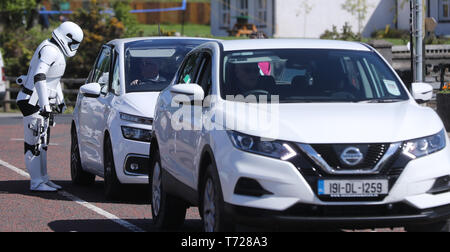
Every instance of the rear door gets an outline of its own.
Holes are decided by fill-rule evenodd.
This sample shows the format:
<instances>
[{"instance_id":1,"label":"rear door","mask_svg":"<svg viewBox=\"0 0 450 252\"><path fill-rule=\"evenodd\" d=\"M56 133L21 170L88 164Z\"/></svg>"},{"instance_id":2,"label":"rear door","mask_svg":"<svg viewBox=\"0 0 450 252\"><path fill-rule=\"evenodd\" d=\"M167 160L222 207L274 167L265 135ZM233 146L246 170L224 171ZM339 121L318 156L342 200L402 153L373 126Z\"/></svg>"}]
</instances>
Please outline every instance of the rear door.
<instances>
[{"instance_id":1,"label":"rear door","mask_svg":"<svg viewBox=\"0 0 450 252\"><path fill-rule=\"evenodd\" d=\"M176 104L172 102L172 106L168 107L168 111L171 116L171 122L169 122L172 127L166 127L170 130L169 139L174 139L168 145L168 153L174 153L166 158L168 165L166 168L180 181L187 185L192 185L193 179L192 173L190 171L193 158L190 143L189 137L190 130L188 130L190 124L191 118L182 116L179 116L187 111L185 110L192 111L192 106L181 104ZM202 62L202 53L193 53L188 56L181 67L175 83L187 85L195 82L198 71Z\"/></svg>"}]
</instances>

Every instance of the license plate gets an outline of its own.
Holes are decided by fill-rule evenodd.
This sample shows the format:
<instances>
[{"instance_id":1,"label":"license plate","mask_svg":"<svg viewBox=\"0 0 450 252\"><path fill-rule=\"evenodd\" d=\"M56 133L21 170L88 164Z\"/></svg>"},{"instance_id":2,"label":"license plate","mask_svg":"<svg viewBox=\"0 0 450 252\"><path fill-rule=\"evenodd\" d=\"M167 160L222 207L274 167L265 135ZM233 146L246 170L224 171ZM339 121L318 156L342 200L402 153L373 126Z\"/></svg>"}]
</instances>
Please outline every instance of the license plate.
<instances>
[{"instance_id":1,"label":"license plate","mask_svg":"<svg viewBox=\"0 0 450 252\"><path fill-rule=\"evenodd\" d=\"M335 197L376 197L388 194L389 186L388 180L318 180L318 194L321 195Z\"/></svg>"}]
</instances>

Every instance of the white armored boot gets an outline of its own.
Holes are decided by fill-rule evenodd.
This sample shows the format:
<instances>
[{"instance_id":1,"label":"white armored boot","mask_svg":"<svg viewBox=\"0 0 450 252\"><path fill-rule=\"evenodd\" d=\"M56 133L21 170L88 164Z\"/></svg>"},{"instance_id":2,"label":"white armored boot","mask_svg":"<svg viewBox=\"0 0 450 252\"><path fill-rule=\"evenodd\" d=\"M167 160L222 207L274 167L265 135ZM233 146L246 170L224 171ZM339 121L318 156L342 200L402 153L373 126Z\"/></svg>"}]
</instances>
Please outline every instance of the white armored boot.
<instances>
[{"instance_id":1,"label":"white armored boot","mask_svg":"<svg viewBox=\"0 0 450 252\"><path fill-rule=\"evenodd\" d=\"M42 156L42 144L38 149L36 146L40 139L39 129L40 125L39 121L40 117L36 114L32 114L34 115L24 117L24 122L25 154L25 164L30 176L30 190L34 191L53 192L57 190L45 184L45 176L43 176L41 154Z\"/></svg>"},{"instance_id":2,"label":"white armored boot","mask_svg":"<svg viewBox=\"0 0 450 252\"><path fill-rule=\"evenodd\" d=\"M25 161L26 167L29 173L31 181L30 182L30 190L32 191L49 192L53 192L58 190L45 184L41 172L41 164L40 155L36 156L30 151L27 151L25 155Z\"/></svg>"},{"instance_id":3,"label":"white armored boot","mask_svg":"<svg viewBox=\"0 0 450 252\"><path fill-rule=\"evenodd\" d=\"M62 187L56 184L50 180L47 171L47 152L46 148L42 148L41 155L40 154L41 164L41 175L43 180L46 185L56 189L59 190L63 189L62 188Z\"/></svg>"}]
</instances>

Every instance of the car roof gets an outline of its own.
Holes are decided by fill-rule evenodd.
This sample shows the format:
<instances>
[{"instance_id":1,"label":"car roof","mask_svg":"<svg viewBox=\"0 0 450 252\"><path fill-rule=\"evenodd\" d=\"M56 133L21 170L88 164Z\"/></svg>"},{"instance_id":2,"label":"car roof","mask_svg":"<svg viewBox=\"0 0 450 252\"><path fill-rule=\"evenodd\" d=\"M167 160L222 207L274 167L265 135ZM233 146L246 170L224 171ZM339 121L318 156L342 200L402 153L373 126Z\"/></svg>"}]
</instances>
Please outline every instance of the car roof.
<instances>
[{"instance_id":1,"label":"car roof","mask_svg":"<svg viewBox=\"0 0 450 252\"><path fill-rule=\"evenodd\" d=\"M349 50L366 51L370 51L370 48L365 45L361 43L344 41L332 40L308 39L247 39L245 40L239 40L219 41L223 46L224 51L254 50L273 49L326 49Z\"/></svg>"},{"instance_id":2,"label":"car roof","mask_svg":"<svg viewBox=\"0 0 450 252\"><path fill-rule=\"evenodd\" d=\"M217 40L209 38L191 37L133 37L135 38L131 38L117 39L113 40L107 43L108 44L121 45L127 44L126 43L139 41L152 40L171 40L175 41L180 40L190 40L217 41Z\"/></svg>"}]
</instances>

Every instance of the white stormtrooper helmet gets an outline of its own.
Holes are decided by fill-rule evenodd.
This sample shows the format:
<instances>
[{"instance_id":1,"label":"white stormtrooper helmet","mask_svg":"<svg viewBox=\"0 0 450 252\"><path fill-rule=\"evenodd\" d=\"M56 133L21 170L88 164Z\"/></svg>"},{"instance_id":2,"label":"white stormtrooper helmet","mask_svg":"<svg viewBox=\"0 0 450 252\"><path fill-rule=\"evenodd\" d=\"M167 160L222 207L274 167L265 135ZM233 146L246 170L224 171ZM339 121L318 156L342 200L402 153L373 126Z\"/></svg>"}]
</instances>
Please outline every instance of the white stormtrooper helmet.
<instances>
[{"instance_id":1,"label":"white stormtrooper helmet","mask_svg":"<svg viewBox=\"0 0 450 252\"><path fill-rule=\"evenodd\" d=\"M69 57L73 57L76 53L79 46L83 39L83 32L81 28L76 24L72 22L68 21L63 23L57 28L53 31L52 36L54 40L58 43L65 56Z\"/></svg>"}]
</instances>

